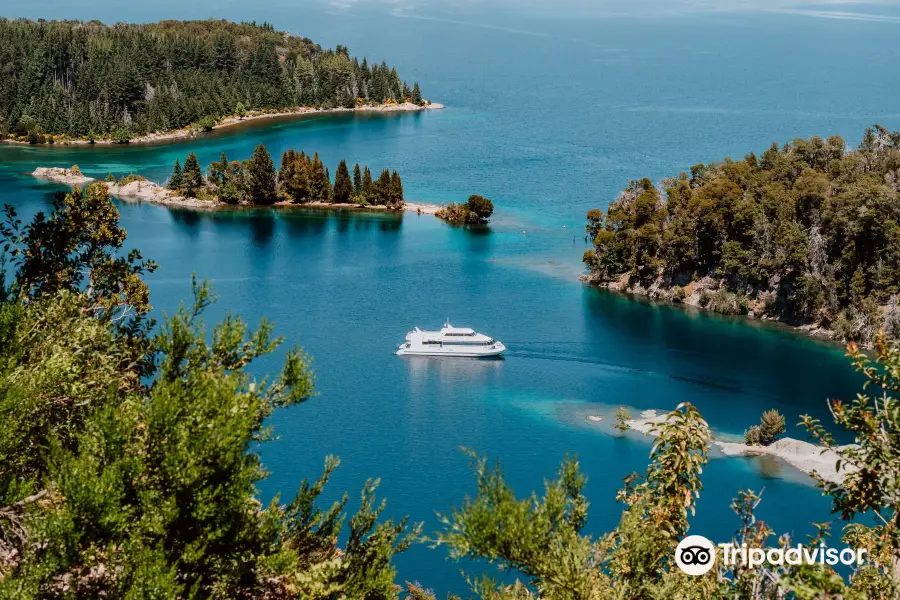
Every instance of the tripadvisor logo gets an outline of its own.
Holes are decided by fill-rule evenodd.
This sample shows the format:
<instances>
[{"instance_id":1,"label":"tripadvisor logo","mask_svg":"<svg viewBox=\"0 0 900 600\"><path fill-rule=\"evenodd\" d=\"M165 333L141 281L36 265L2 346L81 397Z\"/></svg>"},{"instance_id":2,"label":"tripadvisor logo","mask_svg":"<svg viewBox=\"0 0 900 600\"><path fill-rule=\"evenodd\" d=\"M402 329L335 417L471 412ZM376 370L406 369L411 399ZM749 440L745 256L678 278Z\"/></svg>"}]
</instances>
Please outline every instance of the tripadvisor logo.
<instances>
[{"instance_id":1,"label":"tripadvisor logo","mask_svg":"<svg viewBox=\"0 0 900 600\"><path fill-rule=\"evenodd\" d=\"M859 565L864 562L867 552L865 548L856 549L851 547L840 549L827 547L823 544L816 546L806 546L802 544L793 547L773 548L767 549L729 543L717 544L722 550L723 565L729 567L738 564L752 569L767 564L774 566L810 564L818 564L834 566L840 563L846 565ZM702 575L710 571L716 563L717 554L716 545L704 536L692 535L683 539L677 546L675 552L675 563L687 575Z\"/></svg>"},{"instance_id":2,"label":"tripadvisor logo","mask_svg":"<svg viewBox=\"0 0 900 600\"><path fill-rule=\"evenodd\" d=\"M692 535L683 539L676 548L675 559L677 566L688 575L702 575L711 570L716 561L716 546L704 536Z\"/></svg>"}]
</instances>

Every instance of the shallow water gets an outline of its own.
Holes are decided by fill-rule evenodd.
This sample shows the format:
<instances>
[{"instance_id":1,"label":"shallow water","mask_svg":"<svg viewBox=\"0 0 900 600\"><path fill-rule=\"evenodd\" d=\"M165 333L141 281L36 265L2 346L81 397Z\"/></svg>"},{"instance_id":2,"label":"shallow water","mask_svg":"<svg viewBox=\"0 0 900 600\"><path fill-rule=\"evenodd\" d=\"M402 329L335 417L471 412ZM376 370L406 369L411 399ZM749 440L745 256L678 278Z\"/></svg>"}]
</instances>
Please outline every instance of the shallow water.
<instances>
[{"instance_id":1,"label":"shallow water","mask_svg":"<svg viewBox=\"0 0 900 600\"><path fill-rule=\"evenodd\" d=\"M244 159L263 141L276 157L287 148L319 152L331 169L342 158L401 171L408 199L448 203L478 192L494 199L498 217L489 229L453 228L429 216L261 210L201 214L141 204L119 203L129 242L162 265L149 280L157 313L170 312L189 294L191 273L213 280L221 301L209 312L211 321L231 310L254 322L264 315L274 320L279 333L314 355L320 395L304 406L278 412L271 421L282 438L263 451L271 475L261 493L291 495L303 477L316 477L327 453L344 459L329 489L333 497L346 488L354 495L367 477L380 477L390 516L409 515L434 530L436 510L445 511L473 487L462 445L501 460L515 488L523 493L541 486L566 453L577 453L589 477L590 531L606 532L619 518L614 497L624 475L645 468L649 442L606 435L585 417L623 404L638 410L694 402L717 431L738 435L767 408L778 407L793 425L805 411L826 419L825 398L854 394L858 381L839 349L799 337L778 327L630 300L580 284L584 211L607 204L630 178L670 176L696 162L763 150L771 140L839 132L855 143L872 121L900 129L893 98L898 87L896 29L890 24L756 15L517 20L506 14L429 15L444 21L403 18L376 12L366 19L280 7L256 14L328 44L347 42L354 51L388 57L447 110L413 115L332 116L257 125L170 146L78 149L0 147L0 201L14 203L24 215L47 205L57 187L26 176L36 166L79 164L88 175L140 173L162 181L175 159L195 150L204 165L223 152ZM750 459L716 459L704 473L705 488L692 531L722 539L739 525L727 506L739 488L766 489L760 514L779 531L810 532L809 522L828 519L828 501L787 466ZM439 326L447 316L506 342L510 354L502 361L452 361L395 357L392 352L409 328ZM401 579L416 579L440 592L465 590L462 578L443 553L419 545L398 560ZM162 18L145 7L121 18ZM260 371L277 367L275 358L261 365Z\"/></svg>"}]
</instances>

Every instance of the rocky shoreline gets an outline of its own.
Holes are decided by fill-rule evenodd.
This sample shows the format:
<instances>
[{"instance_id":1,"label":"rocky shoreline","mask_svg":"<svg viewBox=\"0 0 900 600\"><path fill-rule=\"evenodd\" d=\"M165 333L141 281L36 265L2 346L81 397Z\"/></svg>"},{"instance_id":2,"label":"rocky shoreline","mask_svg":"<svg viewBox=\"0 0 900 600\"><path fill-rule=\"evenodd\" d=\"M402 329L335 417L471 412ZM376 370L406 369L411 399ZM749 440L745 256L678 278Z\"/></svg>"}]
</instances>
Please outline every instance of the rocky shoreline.
<instances>
[{"instance_id":1,"label":"rocky shoreline","mask_svg":"<svg viewBox=\"0 0 900 600\"><path fill-rule=\"evenodd\" d=\"M175 195L167 188L147 180L137 180L121 185L115 182L102 182L108 189L110 195L127 201L140 201L195 210L218 210L236 206L215 200L203 200ZM98 181L72 169L53 167L39 167L30 174L36 178L71 186L83 186ZM387 211L391 209L381 206L368 206L353 204L325 203L317 202L302 204L280 202L273 205L284 208L316 208L337 210ZM434 215L443 207L434 204L410 202L405 202L402 211Z\"/></svg>"},{"instance_id":2,"label":"rocky shoreline","mask_svg":"<svg viewBox=\"0 0 900 600\"><path fill-rule=\"evenodd\" d=\"M326 109L307 107L299 107L292 109L275 112L262 112L250 113L242 118L234 116L225 117L212 127L212 130L222 129L261 119L318 114L333 114L349 112L362 113L419 112L423 111L444 109L446 107L439 103L432 103L421 105L405 102L405 103L370 105L361 105L354 108L346 108L342 107ZM189 126L182 129L160 132L155 132L131 139L128 144L145 144L197 137L199 132ZM106 139L91 141L84 139L65 139L54 143L53 145L69 146L112 145L121 143L114 140ZM28 145L30 142L8 139L0 140L4 143Z\"/></svg>"},{"instance_id":3,"label":"rocky shoreline","mask_svg":"<svg viewBox=\"0 0 900 600\"><path fill-rule=\"evenodd\" d=\"M592 274L585 274L579 279L593 286L628 295L644 297L652 300L684 305L715 313L776 323L814 338L827 341L839 341L835 332L819 323L795 325L765 314L765 300L751 300L746 303L746 312L742 311L740 304L741 298L733 294L729 301L735 306L727 305L723 311L715 303L704 305L704 299L724 290L720 282L710 277L705 277L697 281L693 281L684 286L669 286L659 280L646 287L634 281L630 274L626 274L615 280L603 280Z\"/></svg>"},{"instance_id":4,"label":"rocky shoreline","mask_svg":"<svg viewBox=\"0 0 900 600\"><path fill-rule=\"evenodd\" d=\"M804 441L791 438L782 438L768 446L752 445L715 439L712 444L726 457L774 456L802 472L809 474L815 470L824 480L835 483L842 483L850 469L845 465L838 471L836 467L839 455L832 450ZM671 413L653 410L642 411L640 418L625 421L631 430L648 435L654 435L653 431L654 427L665 422Z\"/></svg>"}]
</instances>

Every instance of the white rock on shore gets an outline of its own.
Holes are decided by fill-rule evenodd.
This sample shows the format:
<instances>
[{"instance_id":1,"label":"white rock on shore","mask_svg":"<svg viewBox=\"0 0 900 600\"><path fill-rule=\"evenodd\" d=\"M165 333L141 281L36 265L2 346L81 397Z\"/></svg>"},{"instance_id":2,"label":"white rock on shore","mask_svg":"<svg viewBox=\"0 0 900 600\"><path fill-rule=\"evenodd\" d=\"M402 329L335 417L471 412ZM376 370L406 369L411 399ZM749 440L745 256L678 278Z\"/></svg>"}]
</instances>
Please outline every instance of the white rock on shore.
<instances>
[{"instance_id":1,"label":"white rock on shore","mask_svg":"<svg viewBox=\"0 0 900 600\"><path fill-rule=\"evenodd\" d=\"M835 468L840 457L835 451L804 441L791 438L783 438L768 446L752 446L741 443L718 441L713 441L722 451L725 456L751 456L770 455L781 459L801 471L808 474L815 470L824 480L835 483L841 483L851 471L850 466L842 465L840 472Z\"/></svg>"},{"instance_id":2,"label":"white rock on shore","mask_svg":"<svg viewBox=\"0 0 900 600\"><path fill-rule=\"evenodd\" d=\"M646 434L650 434L653 427L667 420L669 413L660 414L655 410L646 410L641 413L641 418L628 420L625 422L632 430Z\"/></svg>"},{"instance_id":3,"label":"white rock on shore","mask_svg":"<svg viewBox=\"0 0 900 600\"><path fill-rule=\"evenodd\" d=\"M791 438L783 438L768 446L753 446L742 443L713 440L713 444L720 449L725 457L757 456L768 455L776 457L803 472L809 474L815 470L826 482L841 483L852 468L844 464L839 472L836 467L839 456L835 451L804 441ZM641 413L641 418L626 421L630 428L646 435L656 435L652 431L653 427L666 421L670 414L654 410L646 410Z\"/></svg>"},{"instance_id":4,"label":"white rock on shore","mask_svg":"<svg viewBox=\"0 0 900 600\"><path fill-rule=\"evenodd\" d=\"M32 176L57 183L74 186L80 186L95 180L69 168L47 167L39 167L32 172Z\"/></svg>"},{"instance_id":5,"label":"white rock on shore","mask_svg":"<svg viewBox=\"0 0 900 600\"><path fill-rule=\"evenodd\" d=\"M443 104L433 103L422 106L408 102L393 104L385 104L374 106L363 105L355 108L354 110L362 112L411 112L425 110L435 110L445 108Z\"/></svg>"},{"instance_id":6,"label":"white rock on shore","mask_svg":"<svg viewBox=\"0 0 900 600\"><path fill-rule=\"evenodd\" d=\"M134 181L122 186L112 182L105 182L111 196L113 196L127 200L136 200L175 206L182 206L197 209L213 209L220 203L173 195L171 191L167 188L146 180Z\"/></svg>"},{"instance_id":7,"label":"white rock on shore","mask_svg":"<svg viewBox=\"0 0 900 600\"><path fill-rule=\"evenodd\" d=\"M441 208L440 206L433 204L408 202L404 202L404 210L410 212L415 212L421 214L435 215Z\"/></svg>"}]
</instances>

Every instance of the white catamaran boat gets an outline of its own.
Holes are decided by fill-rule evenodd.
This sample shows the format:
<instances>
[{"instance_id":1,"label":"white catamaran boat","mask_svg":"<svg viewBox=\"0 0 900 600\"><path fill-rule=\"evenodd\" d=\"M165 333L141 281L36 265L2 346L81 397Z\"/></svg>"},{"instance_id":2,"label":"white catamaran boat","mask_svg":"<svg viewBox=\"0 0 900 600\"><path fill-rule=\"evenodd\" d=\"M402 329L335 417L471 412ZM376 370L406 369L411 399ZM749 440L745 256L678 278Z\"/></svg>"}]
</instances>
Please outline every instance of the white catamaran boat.
<instances>
[{"instance_id":1,"label":"white catamaran boat","mask_svg":"<svg viewBox=\"0 0 900 600\"><path fill-rule=\"evenodd\" d=\"M448 320L440 331L424 331L417 328L407 333L405 342L399 345L396 355L447 356L477 358L498 356L506 350L504 344L485 335L476 332L469 328L461 328L453 327Z\"/></svg>"}]
</instances>

